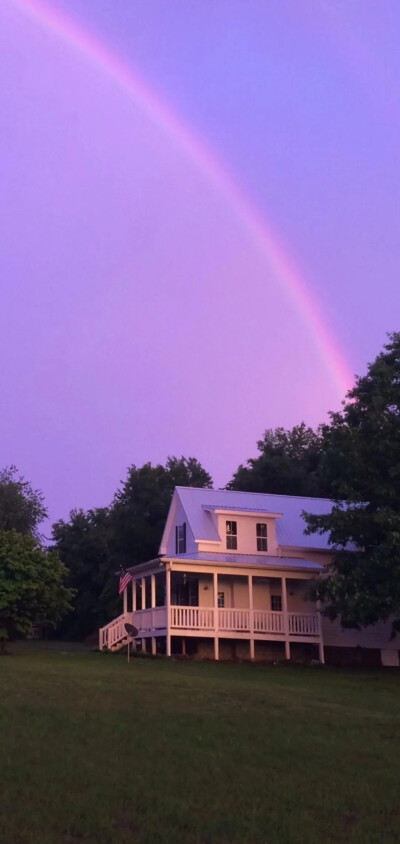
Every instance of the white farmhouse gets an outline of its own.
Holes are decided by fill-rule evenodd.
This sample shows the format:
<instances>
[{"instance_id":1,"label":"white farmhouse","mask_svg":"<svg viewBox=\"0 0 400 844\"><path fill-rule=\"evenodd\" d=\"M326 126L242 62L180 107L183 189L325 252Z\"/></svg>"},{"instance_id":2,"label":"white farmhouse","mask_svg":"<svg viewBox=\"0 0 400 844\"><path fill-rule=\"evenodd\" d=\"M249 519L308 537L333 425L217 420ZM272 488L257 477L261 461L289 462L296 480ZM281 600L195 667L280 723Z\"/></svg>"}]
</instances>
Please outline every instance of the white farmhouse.
<instances>
[{"instance_id":1,"label":"white farmhouse","mask_svg":"<svg viewBox=\"0 0 400 844\"><path fill-rule=\"evenodd\" d=\"M307 589L311 578L323 571L333 557L325 535L306 536L302 511L318 514L330 513L332 502L325 499L179 487L174 492L159 551L159 557L127 570L132 577L123 592L123 614L99 631L100 648L118 649L128 642L124 624L128 622L138 628L143 649L151 653L179 654L214 659L285 660L317 659L321 662L355 662L372 665L399 665L399 641L391 638L391 622L378 624L360 631L342 629L338 621L333 623L320 615L315 604L307 598Z\"/></svg>"}]
</instances>

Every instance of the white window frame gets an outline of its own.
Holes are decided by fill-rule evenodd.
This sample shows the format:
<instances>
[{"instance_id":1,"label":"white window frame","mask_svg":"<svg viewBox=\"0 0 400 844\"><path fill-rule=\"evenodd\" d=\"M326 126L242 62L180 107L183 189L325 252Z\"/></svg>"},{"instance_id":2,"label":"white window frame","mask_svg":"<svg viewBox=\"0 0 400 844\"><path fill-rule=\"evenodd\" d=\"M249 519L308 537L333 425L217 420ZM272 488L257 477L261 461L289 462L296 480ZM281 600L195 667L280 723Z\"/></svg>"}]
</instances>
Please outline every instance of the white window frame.
<instances>
[{"instance_id":1,"label":"white window frame","mask_svg":"<svg viewBox=\"0 0 400 844\"><path fill-rule=\"evenodd\" d=\"M268 552L268 523L256 523L256 536L257 552Z\"/></svg>"},{"instance_id":2,"label":"white window frame","mask_svg":"<svg viewBox=\"0 0 400 844\"><path fill-rule=\"evenodd\" d=\"M177 555L186 553L186 522L184 522L180 525L176 525L175 532L175 550Z\"/></svg>"},{"instance_id":3,"label":"white window frame","mask_svg":"<svg viewBox=\"0 0 400 844\"><path fill-rule=\"evenodd\" d=\"M226 520L226 546L227 550L237 550L237 520Z\"/></svg>"}]
</instances>

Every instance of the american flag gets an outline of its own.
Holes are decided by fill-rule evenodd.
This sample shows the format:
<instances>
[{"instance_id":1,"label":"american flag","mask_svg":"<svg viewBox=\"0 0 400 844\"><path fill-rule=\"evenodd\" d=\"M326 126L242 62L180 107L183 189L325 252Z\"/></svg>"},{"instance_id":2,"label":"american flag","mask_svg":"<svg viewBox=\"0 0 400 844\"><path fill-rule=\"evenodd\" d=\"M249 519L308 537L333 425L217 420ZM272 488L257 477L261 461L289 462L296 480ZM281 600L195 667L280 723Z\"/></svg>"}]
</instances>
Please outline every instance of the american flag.
<instances>
[{"instance_id":1,"label":"american flag","mask_svg":"<svg viewBox=\"0 0 400 844\"><path fill-rule=\"evenodd\" d=\"M129 573L122 570L121 575L119 581L119 594L121 594L132 579L132 575Z\"/></svg>"}]
</instances>

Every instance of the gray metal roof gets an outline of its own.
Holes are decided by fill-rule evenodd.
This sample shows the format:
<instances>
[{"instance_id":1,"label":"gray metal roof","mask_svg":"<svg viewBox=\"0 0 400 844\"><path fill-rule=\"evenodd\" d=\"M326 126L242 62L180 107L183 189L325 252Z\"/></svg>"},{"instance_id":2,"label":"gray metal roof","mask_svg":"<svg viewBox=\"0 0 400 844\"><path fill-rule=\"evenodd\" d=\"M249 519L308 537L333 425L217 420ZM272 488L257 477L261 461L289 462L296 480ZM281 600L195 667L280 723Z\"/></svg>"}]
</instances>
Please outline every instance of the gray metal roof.
<instances>
[{"instance_id":1,"label":"gray metal roof","mask_svg":"<svg viewBox=\"0 0 400 844\"><path fill-rule=\"evenodd\" d=\"M219 540L211 513L204 508L217 509L228 509L282 514L282 518L276 519L276 532L278 545L321 550L330 550L327 535L313 534L309 536L304 534L305 524L302 514L303 510L320 516L330 513L334 502L327 499L280 495L182 487L177 487L176 490L185 512L194 536L196 540Z\"/></svg>"},{"instance_id":2,"label":"gray metal roof","mask_svg":"<svg viewBox=\"0 0 400 844\"><path fill-rule=\"evenodd\" d=\"M213 563L225 565L255 565L261 568L285 568L313 570L316 572L322 570L323 566L313 562L299 558L261 555L244 555L228 553L219 553L197 552L192 554L188 553L179 555L175 555L170 559L182 561L189 561L205 563Z\"/></svg>"}]
</instances>

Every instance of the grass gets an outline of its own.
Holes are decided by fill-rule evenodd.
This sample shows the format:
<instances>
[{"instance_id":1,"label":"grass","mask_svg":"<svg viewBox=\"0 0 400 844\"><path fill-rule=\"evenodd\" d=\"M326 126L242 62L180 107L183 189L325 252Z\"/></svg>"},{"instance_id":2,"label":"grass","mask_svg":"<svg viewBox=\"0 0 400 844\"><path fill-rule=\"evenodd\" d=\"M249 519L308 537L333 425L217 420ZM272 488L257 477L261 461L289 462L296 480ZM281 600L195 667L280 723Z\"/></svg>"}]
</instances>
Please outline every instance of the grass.
<instances>
[{"instance_id":1,"label":"grass","mask_svg":"<svg viewBox=\"0 0 400 844\"><path fill-rule=\"evenodd\" d=\"M358 842L364 844L400 842L399 778L400 774L400 676L398 672L351 672L328 669L174 662L135 659L128 666L122 656L69 651L61 652L24 647L0 660L0 841L6 844L192 844L313 844L323 842Z\"/></svg>"}]
</instances>

